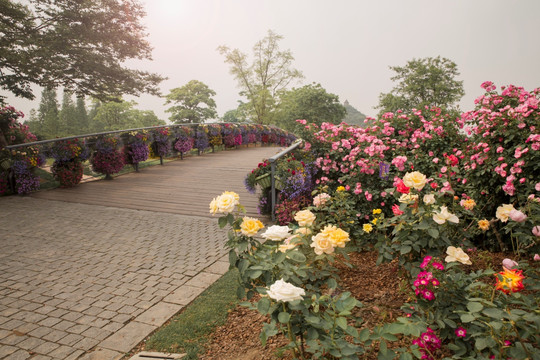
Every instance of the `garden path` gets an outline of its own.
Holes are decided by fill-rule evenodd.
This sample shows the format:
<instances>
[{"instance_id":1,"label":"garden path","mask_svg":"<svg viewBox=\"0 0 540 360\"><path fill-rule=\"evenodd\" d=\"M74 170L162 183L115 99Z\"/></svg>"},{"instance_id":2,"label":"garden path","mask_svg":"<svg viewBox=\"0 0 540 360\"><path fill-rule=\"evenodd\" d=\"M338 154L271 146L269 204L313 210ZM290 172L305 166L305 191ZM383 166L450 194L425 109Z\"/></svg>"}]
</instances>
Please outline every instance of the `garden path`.
<instances>
[{"instance_id":1,"label":"garden path","mask_svg":"<svg viewBox=\"0 0 540 360\"><path fill-rule=\"evenodd\" d=\"M74 188L44 191L23 197L15 196L0 198L0 359L62 359L107 360L120 359L141 341L189 303L228 269L227 252L223 247L226 233L217 226L217 219L209 217L208 205L212 198L227 190L238 192L250 215L256 216L257 197L248 193L243 186L244 175L262 160L280 151L274 147L248 147L233 151L224 151L167 163L118 177L111 181L97 181L82 184Z\"/></svg>"}]
</instances>

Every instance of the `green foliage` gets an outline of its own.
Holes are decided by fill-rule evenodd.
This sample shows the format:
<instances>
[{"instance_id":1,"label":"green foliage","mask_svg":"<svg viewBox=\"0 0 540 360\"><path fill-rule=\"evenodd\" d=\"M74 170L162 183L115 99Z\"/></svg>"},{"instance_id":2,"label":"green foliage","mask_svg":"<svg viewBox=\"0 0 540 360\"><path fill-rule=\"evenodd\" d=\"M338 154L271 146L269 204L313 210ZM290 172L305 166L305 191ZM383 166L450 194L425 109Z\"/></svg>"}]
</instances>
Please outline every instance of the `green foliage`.
<instances>
[{"instance_id":1,"label":"green foliage","mask_svg":"<svg viewBox=\"0 0 540 360\"><path fill-rule=\"evenodd\" d=\"M306 119L313 123L320 125L324 122L339 124L344 118L346 114L345 107L340 104L338 96L334 94L327 93L325 89L319 84L314 83L302 87L284 91L279 94L279 105L276 111L275 118L276 123L282 128L292 131L299 125L294 120L301 119Z\"/></svg>"},{"instance_id":2,"label":"green foliage","mask_svg":"<svg viewBox=\"0 0 540 360\"><path fill-rule=\"evenodd\" d=\"M390 79L398 84L388 93L379 95L379 104L377 107L380 111L379 115L389 112L395 112L398 110L423 109L426 105L428 108L435 107L439 107L446 111L457 110L457 103L464 94L463 86L463 82L454 79L459 75L456 63L448 59L439 57L433 58L432 57L410 60L404 67L394 66L389 67L397 74Z\"/></svg>"},{"instance_id":3,"label":"green foliage","mask_svg":"<svg viewBox=\"0 0 540 360\"><path fill-rule=\"evenodd\" d=\"M346 111L346 115L342 122L344 122L351 125L355 125L363 127L365 126L364 121L366 119L366 115L365 115L359 111L354 107L346 100L343 105L344 106Z\"/></svg>"},{"instance_id":4,"label":"green foliage","mask_svg":"<svg viewBox=\"0 0 540 360\"><path fill-rule=\"evenodd\" d=\"M46 88L54 88L61 86L70 91L106 100L119 97L124 94L138 95L146 92L159 95L157 86L164 78L156 74L130 69L122 65L129 59L151 59L151 47L144 37L145 31L141 21L145 14L142 5L134 1L105 0L97 1L75 1L68 0L34 1L24 4L9 0L2 0L0 4L0 32L2 36L0 43L0 60L1 68L0 87L20 97L34 99L30 84L37 84Z\"/></svg>"},{"instance_id":5,"label":"green foliage","mask_svg":"<svg viewBox=\"0 0 540 360\"><path fill-rule=\"evenodd\" d=\"M165 125L165 122L156 116L153 111L135 109L134 107L138 104L133 101L122 101L120 102L115 102L101 103L95 107L95 114L91 120L90 125L92 131L97 132L137 128L161 125Z\"/></svg>"},{"instance_id":6,"label":"green foliage","mask_svg":"<svg viewBox=\"0 0 540 360\"><path fill-rule=\"evenodd\" d=\"M217 117L216 104L212 97L216 95L215 91L211 90L207 85L197 80L192 80L185 85L179 88L173 88L166 97L167 100L165 105L174 104L165 111L172 114L169 119L176 123L203 123L207 120Z\"/></svg>"},{"instance_id":7,"label":"green foliage","mask_svg":"<svg viewBox=\"0 0 540 360\"><path fill-rule=\"evenodd\" d=\"M279 42L284 37L269 30L267 36L255 44L253 48L253 62L249 64L247 55L239 50L223 46L218 47L218 51L225 57L225 63L230 64L230 72L237 81L241 90L240 95L245 96L248 101L243 108L253 122L260 124L272 124L272 112L275 106L277 94L287 88L289 84L303 78L302 72L291 67L294 59L290 50L279 50Z\"/></svg>"}]
</instances>

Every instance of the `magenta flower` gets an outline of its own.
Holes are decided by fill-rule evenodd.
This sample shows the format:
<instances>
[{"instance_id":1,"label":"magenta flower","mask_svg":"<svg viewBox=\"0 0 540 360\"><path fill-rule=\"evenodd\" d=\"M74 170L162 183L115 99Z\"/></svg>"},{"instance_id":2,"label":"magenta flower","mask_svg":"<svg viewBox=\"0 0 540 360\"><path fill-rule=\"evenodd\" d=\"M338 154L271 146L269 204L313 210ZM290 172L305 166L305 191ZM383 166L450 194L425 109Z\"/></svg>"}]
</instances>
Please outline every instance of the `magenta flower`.
<instances>
[{"instance_id":1,"label":"magenta flower","mask_svg":"<svg viewBox=\"0 0 540 360\"><path fill-rule=\"evenodd\" d=\"M465 331L467 330L462 327L457 327L459 328L455 329L455 333L457 337L465 337L467 332Z\"/></svg>"}]
</instances>

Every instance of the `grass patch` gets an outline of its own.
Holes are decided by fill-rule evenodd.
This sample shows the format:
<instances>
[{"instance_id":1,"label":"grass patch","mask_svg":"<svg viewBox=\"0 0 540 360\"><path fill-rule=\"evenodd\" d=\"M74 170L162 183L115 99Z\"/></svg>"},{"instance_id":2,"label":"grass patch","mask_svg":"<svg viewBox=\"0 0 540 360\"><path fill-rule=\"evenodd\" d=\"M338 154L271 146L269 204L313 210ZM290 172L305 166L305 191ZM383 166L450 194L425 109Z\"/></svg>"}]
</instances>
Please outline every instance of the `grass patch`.
<instances>
[{"instance_id":1,"label":"grass patch","mask_svg":"<svg viewBox=\"0 0 540 360\"><path fill-rule=\"evenodd\" d=\"M162 327L147 340L145 347L146 351L152 351L178 353L187 353L183 360L193 360L198 359L198 355L204 353L209 340L209 336L216 327L224 324L227 318L228 310L233 308L238 302L236 295L236 289L238 285L238 271L234 269L229 271L207 289L179 314L172 319L169 324Z\"/></svg>"}]
</instances>

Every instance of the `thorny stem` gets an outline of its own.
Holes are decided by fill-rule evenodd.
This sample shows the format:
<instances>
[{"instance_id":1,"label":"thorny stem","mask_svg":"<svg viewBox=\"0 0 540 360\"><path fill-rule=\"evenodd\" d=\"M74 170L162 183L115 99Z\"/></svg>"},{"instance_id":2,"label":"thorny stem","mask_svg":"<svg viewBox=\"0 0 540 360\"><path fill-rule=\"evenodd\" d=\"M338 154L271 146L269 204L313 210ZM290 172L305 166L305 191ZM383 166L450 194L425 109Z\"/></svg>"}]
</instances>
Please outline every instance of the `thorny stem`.
<instances>
[{"instance_id":1,"label":"thorny stem","mask_svg":"<svg viewBox=\"0 0 540 360\"><path fill-rule=\"evenodd\" d=\"M289 321L287 322L287 326L289 338L292 343L293 341L295 348L294 346L293 352L295 357L298 356L303 360L304 359L303 354L301 350L298 346L295 336L293 335L291 323L289 318ZM283 309L283 311L287 313L286 303L282 303Z\"/></svg>"}]
</instances>

